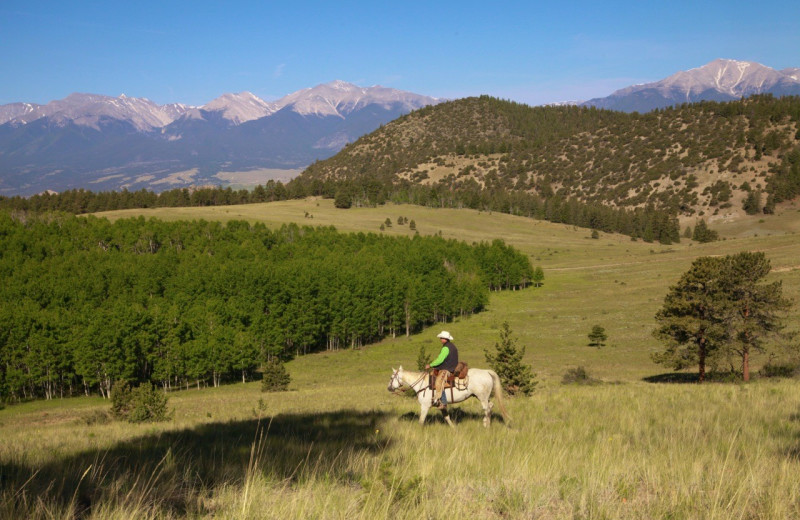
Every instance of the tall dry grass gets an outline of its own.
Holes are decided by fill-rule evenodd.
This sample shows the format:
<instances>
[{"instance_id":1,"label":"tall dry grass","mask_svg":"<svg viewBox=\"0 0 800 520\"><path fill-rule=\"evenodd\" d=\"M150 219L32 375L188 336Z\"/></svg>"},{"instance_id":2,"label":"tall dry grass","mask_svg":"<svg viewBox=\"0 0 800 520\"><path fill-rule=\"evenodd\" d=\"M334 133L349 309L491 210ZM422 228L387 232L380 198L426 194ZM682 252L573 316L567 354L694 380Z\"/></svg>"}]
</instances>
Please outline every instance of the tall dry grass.
<instances>
[{"instance_id":1,"label":"tall dry grass","mask_svg":"<svg viewBox=\"0 0 800 520\"><path fill-rule=\"evenodd\" d=\"M514 422L506 426L497 417L490 429L481 427L479 404L469 402L454 412L458 427L451 431L435 413L423 429L417 425L415 400L365 393L360 408L339 408L336 393L315 394L301 410L256 417L243 401L231 413L242 418L219 421L198 419L191 427L151 426L132 432L115 424L73 426L76 439L104 431L116 440L70 452L70 441L60 442L56 430L34 441L14 441L38 452L16 455L1 449L3 486L0 514L3 518L448 518L742 518L781 519L800 518L800 386L796 381L760 381L747 386L732 384L609 384L589 387L549 386L530 398L513 399L510 404ZM280 395L270 395L265 407L279 409Z\"/></svg>"}]
</instances>

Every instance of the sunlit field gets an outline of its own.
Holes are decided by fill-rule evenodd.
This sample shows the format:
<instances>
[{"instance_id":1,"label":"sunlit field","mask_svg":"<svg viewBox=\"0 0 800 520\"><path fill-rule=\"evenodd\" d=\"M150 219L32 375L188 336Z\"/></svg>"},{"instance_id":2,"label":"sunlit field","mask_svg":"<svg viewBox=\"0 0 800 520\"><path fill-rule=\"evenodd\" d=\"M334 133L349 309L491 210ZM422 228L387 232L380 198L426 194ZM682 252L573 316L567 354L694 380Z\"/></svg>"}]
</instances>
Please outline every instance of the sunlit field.
<instances>
[{"instance_id":1,"label":"sunlit field","mask_svg":"<svg viewBox=\"0 0 800 520\"><path fill-rule=\"evenodd\" d=\"M794 206L783 207L776 216L710 224L726 239L712 243L649 244L616 234L590 239L591 231L506 215L402 205L337 210L330 200L304 200L242 206L121 211L105 214L110 218L143 215L156 218L261 221L274 228L289 221L304 225L332 225L341 231L376 232L388 216L395 224L383 233L414 234L396 223L397 216L413 219L420 234L437 234L470 242L500 238L522 250L546 273L543 287L492 294L485 312L359 349L318 353L297 358L286 365L292 377L289 392L261 393L259 382L170 393L171 422L135 425L108 420L109 402L96 397L7 405L0 413L0 515L5 518L559 518L800 519L800 384L795 380L757 379L750 383L655 383L671 372L649 360L662 347L652 336L654 317L668 289L698 256L763 250L773 265L770 280L782 280L785 295L796 301L786 323L797 331L800 283L800 214ZM510 423L495 415L491 428L483 429L477 400L453 407L454 431L434 411L423 428L417 424L417 401L386 392L392 367L415 368L420 347L437 352L436 332L447 328L470 366L485 366L484 349L493 347L506 320L540 381L533 397L508 399ZM586 387L560 384L566 370L582 365L600 383ZM589 346L588 334L594 324L604 327L609 338L602 347ZM755 371L768 360L755 356Z\"/></svg>"}]
</instances>

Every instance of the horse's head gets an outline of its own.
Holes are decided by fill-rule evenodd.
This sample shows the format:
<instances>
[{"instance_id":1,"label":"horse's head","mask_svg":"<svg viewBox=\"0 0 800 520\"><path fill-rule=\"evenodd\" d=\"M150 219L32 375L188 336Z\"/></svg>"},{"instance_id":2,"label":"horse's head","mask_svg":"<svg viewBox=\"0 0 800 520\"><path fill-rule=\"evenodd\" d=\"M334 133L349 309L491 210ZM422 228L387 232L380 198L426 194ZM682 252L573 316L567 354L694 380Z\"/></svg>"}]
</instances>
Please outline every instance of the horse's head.
<instances>
[{"instance_id":1,"label":"horse's head","mask_svg":"<svg viewBox=\"0 0 800 520\"><path fill-rule=\"evenodd\" d=\"M402 378L403 370L402 365L397 369L393 369L393 371L387 390L391 392L394 392L400 388L403 384Z\"/></svg>"}]
</instances>

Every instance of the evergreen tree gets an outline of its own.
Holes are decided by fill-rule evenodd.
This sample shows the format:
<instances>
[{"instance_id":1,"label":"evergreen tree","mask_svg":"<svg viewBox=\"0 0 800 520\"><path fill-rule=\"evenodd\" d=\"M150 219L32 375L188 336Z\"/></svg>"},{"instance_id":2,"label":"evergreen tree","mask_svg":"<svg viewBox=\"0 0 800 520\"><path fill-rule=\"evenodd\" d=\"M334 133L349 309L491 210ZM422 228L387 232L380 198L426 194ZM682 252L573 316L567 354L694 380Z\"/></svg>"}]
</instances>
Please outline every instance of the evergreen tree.
<instances>
[{"instance_id":1,"label":"evergreen tree","mask_svg":"<svg viewBox=\"0 0 800 520\"><path fill-rule=\"evenodd\" d=\"M500 334L500 343L495 343L495 352L484 351L486 359L490 366L500 377L504 390L511 396L519 394L528 395L532 394L538 382L534 380L537 375L532 371L532 367L522 362L526 350L525 347L518 348L508 322L503 322Z\"/></svg>"},{"instance_id":2,"label":"evergreen tree","mask_svg":"<svg viewBox=\"0 0 800 520\"><path fill-rule=\"evenodd\" d=\"M700 383L705 380L706 368L710 358L727 338L722 296L725 287L722 282L723 268L723 259L716 257L700 257L694 261L689 271L683 274L677 284L671 287L662 307L656 314L655 318L659 325L654 331L654 336L666 343L666 350L652 355L654 361L678 370L697 365Z\"/></svg>"},{"instance_id":3,"label":"evergreen tree","mask_svg":"<svg viewBox=\"0 0 800 520\"><path fill-rule=\"evenodd\" d=\"M607 339L607 335L604 328L599 325L593 325L592 329L588 335L590 342L590 346L602 346Z\"/></svg>"},{"instance_id":4,"label":"evergreen tree","mask_svg":"<svg viewBox=\"0 0 800 520\"><path fill-rule=\"evenodd\" d=\"M718 233L708 228L704 220L700 219L696 224L692 238L696 241L703 243L711 242L718 240Z\"/></svg>"},{"instance_id":5,"label":"evergreen tree","mask_svg":"<svg viewBox=\"0 0 800 520\"><path fill-rule=\"evenodd\" d=\"M766 351L766 337L780 335L783 328L783 314L790 306L790 301L782 296L782 283L778 281L766 284L760 283L767 275L771 268L770 263L763 252L743 252L735 255L725 257L727 288L727 295L729 302L727 319L731 340L725 344L724 348L740 358L741 362L743 381L750 381L750 358L752 353Z\"/></svg>"},{"instance_id":6,"label":"evergreen tree","mask_svg":"<svg viewBox=\"0 0 800 520\"><path fill-rule=\"evenodd\" d=\"M762 211L761 204L761 193L752 189L748 194L743 202L743 208L748 215L754 215L759 213Z\"/></svg>"},{"instance_id":7,"label":"evergreen tree","mask_svg":"<svg viewBox=\"0 0 800 520\"><path fill-rule=\"evenodd\" d=\"M131 389L127 382L121 382L114 385L112 393L112 414L115 418L134 423L163 421L171 419L171 414L167 407L168 397L165 392L158 390L148 382Z\"/></svg>"},{"instance_id":8,"label":"evergreen tree","mask_svg":"<svg viewBox=\"0 0 800 520\"><path fill-rule=\"evenodd\" d=\"M284 363L276 356L266 363L264 367L262 384L261 387L262 392L269 392L286 391L291 380L290 376L286 370Z\"/></svg>"},{"instance_id":9,"label":"evergreen tree","mask_svg":"<svg viewBox=\"0 0 800 520\"><path fill-rule=\"evenodd\" d=\"M417 357L416 362L418 370L423 371L433 358L433 356L428 352L424 345L421 345Z\"/></svg>"}]
</instances>

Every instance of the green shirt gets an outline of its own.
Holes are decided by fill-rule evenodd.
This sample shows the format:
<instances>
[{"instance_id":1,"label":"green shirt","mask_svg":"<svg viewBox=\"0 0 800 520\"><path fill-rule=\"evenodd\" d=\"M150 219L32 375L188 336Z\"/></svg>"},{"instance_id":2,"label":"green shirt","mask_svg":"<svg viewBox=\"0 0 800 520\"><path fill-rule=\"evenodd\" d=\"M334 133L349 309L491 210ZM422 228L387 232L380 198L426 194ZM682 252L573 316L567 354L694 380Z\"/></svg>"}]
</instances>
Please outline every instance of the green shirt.
<instances>
[{"instance_id":1,"label":"green shirt","mask_svg":"<svg viewBox=\"0 0 800 520\"><path fill-rule=\"evenodd\" d=\"M435 367L441 364L446 359L449 354L449 349L447 346L443 346L437 358L429 364L433 367Z\"/></svg>"}]
</instances>

